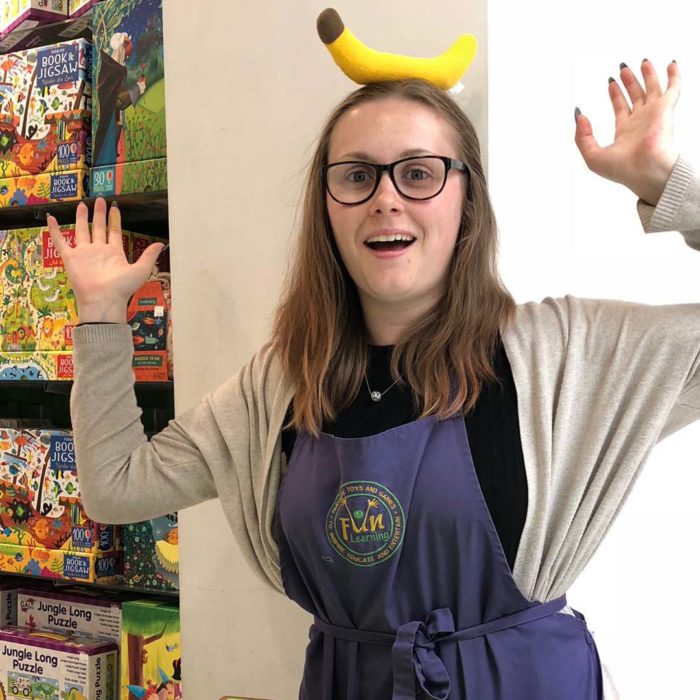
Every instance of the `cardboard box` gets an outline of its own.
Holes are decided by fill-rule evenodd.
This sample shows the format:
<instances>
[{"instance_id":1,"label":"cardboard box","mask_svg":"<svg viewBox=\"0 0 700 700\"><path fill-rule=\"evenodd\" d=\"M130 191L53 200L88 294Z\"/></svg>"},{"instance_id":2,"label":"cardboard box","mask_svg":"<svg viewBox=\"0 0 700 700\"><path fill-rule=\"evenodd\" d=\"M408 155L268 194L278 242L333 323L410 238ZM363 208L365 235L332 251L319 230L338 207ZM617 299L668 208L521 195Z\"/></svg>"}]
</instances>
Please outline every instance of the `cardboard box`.
<instances>
[{"instance_id":1,"label":"cardboard box","mask_svg":"<svg viewBox=\"0 0 700 700\"><path fill-rule=\"evenodd\" d=\"M93 112L94 166L100 166L155 159L166 158L165 101L162 14L162 2L158 0L138 0L128 3L118 0L105 0L94 7L93 20L95 83Z\"/></svg>"},{"instance_id":2,"label":"cardboard box","mask_svg":"<svg viewBox=\"0 0 700 700\"><path fill-rule=\"evenodd\" d=\"M43 23L57 22L67 17L68 7L67 0L0 0L0 37L13 31Z\"/></svg>"},{"instance_id":3,"label":"cardboard box","mask_svg":"<svg viewBox=\"0 0 700 700\"><path fill-rule=\"evenodd\" d=\"M73 379L73 359L72 352L36 352L0 354L0 381L67 381Z\"/></svg>"},{"instance_id":4,"label":"cardboard box","mask_svg":"<svg viewBox=\"0 0 700 700\"><path fill-rule=\"evenodd\" d=\"M58 173L44 173L34 176L23 176L0 179L0 209L6 207L41 205L53 202L79 201L89 196L90 172L87 168L78 170Z\"/></svg>"},{"instance_id":5,"label":"cardboard box","mask_svg":"<svg viewBox=\"0 0 700 700\"><path fill-rule=\"evenodd\" d=\"M179 552L178 513L172 513L152 520L124 525L122 529L122 538L124 553L124 574L126 583L156 590L177 590L179 586Z\"/></svg>"},{"instance_id":6,"label":"cardboard box","mask_svg":"<svg viewBox=\"0 0 700 700\"><path fill-rule=\"evenodd\" d=\"M88 554L106 552L110 553L119 548L119 526L96 524L86 516L82 504L76 466L72 435L70 431L54 429L15 429L0 427L0 543Z\"/></svg>"},{"instance_id":7,"label":"cardboard box","mask_svg":"<svg viewBox=\"0 0 700 700\"><path fill-rule=\"evenodd\" d=\"M12 53L2 57L2 73L5 83L12 86L0 103L0 178L4 179L21 176L36 176L47 173L72 172L91 166L92 77L91 73L92 47L84 38L44 47Z\"/></svg>"},{"instance_id":8,"label":"cardboard box","mask_svg":"<svg viewBox=\"0 0 700 700\"><path fill-rule=\"evenodd\" d=\"M119 646L121 642L122 604L128 595L105 590L90 590L74 588L47 590L45 591L23 588L16 592L16 600L17 624L41 631L55 631L88 636L113 642Z\"/></svg>"},{"instance_id":9,"label":"cardboard box","mask_svg":"<svg viewBox=\"0 0 700 700\"><path fill-rule=\"evenodd\" d=\"M134 353L133 364L134 372L137 381L154 382L168 381L168 357L167 344L168 312L161 282L156 279L147 282L134 294L129 303L127 313L127 322L131 327L133 335Z\"/></svg>"},{"instance_id":10,"label":"cardboard box","mask_svg":"<svg viewBox=\"0 0 700 700\"><path fill-rule=\"evenodd\" d=\"M90 10L96 4L102 0L68 0L68 16L72 19L80 16Z\"/></svg>"},{"instance_id":11,"label":"cardboard box","mask_svg":"<svg viewBox=\"0 0 700 700\"><path fill-rule=\"evenodd\" d=\"M17 573L44 579L58 579L86 583L117 583L123 581L123 569L122 554L119 550L114 552L80 553L65 550L49 549L4 543L0 542L0 572Z\"/></svg>"},{"instance_id":12,"label":"cardboard box","mask_svg":"<svg viewBox=\"0 0 700 700\"><path fill-rule=\"evenodd\" d=\"M8 698L33 698L45 700L115 700L118 696L118 650L114 643L73 635L32 631L26 628L12 627L0 631L0 676Z\"/></svg>"},{"instance_id":13,"label":"cardboard box","mask_svg":"<svg viewBox=\"0 0 700 700\"><path fill-rule=\"evenodd\" d=\"M61 259L53 245L48 228L29 228L0 231L0 259L6 271L0 280L0 294L9 302L0 309L0 353L40 351L58 352L72 350L72 331L78 319L76 301ZM64 237L73 246L75 239L75 229L71 226L62 226L61 230Z\"/></svg>"},{"instance_id":14,"label":"cardboard box","mask_svg":"<svg viewBox=\"0 0 700 700\"><path fill-rule=\"evenodd\" d=\"M160 158L148 160L131 162L114 165L93 167L92 172L91 192L96 196L112 197L119 195L147 192L159 192L167 190L167 158Z\"/></svg>"},{"instance_id":15,"label":"cardboard box","mask_svg":"<svg viewBox=\"0 0 700 700\"><path fill-rule=\"evenodd\" d=\"M73 379L72 330L79 319L77 303L61 260L53 246L46 227L0 231L0 295L10 301L0 307L0 380L8 381L25 380L56 381ZM166 381L172 377L172 348L170 328L170 273L159 271L156 277L133 296L129 316L137 352L133 359L137 381ZM122 238L127 259L131 262L137 260L148 245L165 239L124 231ZM75 238L74 226L62 226L62 233L72 246ZM169 269L169 250L158 257L157 267ZM153 297L155 304L143 303ZM164 307L158 317L158 306Z\"/></svg>"},{"instance_id":16,"label":"cardboard box","mask_svg":"<svg viewBox=\"0 0 700 700\"><path fill-rule=\"evenodd\" d=\"M124 602L122 609L121 678L121 700L141 700L150 687L156 689L157 697L182 698L181 678L180 625L179 608L173 605L152 600L141 600ZM160 691L166 692L161 696Z\"/></svg>"}]
</instances>

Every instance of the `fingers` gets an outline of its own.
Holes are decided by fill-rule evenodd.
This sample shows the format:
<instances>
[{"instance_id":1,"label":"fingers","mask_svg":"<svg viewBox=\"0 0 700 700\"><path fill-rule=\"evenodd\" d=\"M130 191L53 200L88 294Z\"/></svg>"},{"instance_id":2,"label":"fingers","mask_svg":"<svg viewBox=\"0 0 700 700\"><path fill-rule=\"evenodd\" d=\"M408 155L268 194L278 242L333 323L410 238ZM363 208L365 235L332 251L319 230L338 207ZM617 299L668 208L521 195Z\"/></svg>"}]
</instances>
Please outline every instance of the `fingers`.
<instances>
[{"instance_id":1,"label":"fingers","mask_svg":"<svg viewBox=\"0 0 700 700\"><path fill-rule=\"evenodd\" d=\"M75 238L77 246L90 244L91 240L88 218L89 218L89 211L87 206L83 201L77 206L76 217L76 234Z\"/></svg>"},{"instance_id":2,"label":"fingers","mask_svg":"<svg viewBox=\"0 0 700 700\"><path fill-rule=\"evenodd\" d=\"M618 83L612 78L610 78L609 87L609 93L616 120L629 116L631 113L631 109L623 92Z\"/></svg>"},{"instance_id":3,"label":"fingers","mask_svg":"<svg viewBox=\"0 0 700 700\"><path fill-rule=\"evenodd\" d=\"M50 215L47 215L47 225L53 245L60 257L63 258L66 250L70 247L68 243L63 236L56 218Z\"/></svg>"},{"instance_id":4,"label":"fingers","mask_svg":"<svg viewBox=\"0 0 700 700\"><path fill-rule=\"evenodd\" d=\"M647 96L661 96L661 90L655 69L649 60L645 59L641 65L641 71L644 79Z\"/></svg>"},{"instance_id":5,"label":"fingers","mask_svg":"<svg viewBox=\"0 0 700 700\"><path fill-rule=\"evenodd\" d=\"M633 72L626 64L622 63L620 70L620 76L624 85L627 90L630 99L632 103L632 110L638 104L644 104L645 100L645 93Z\"/></svg>"},{"instance_id":6,"label":"fingers","mask_svg":"<svg viewBox=\"0 0 700 700\"><path fill-rule=\"evenodd\" d=\"M115 202L109 209L108 220L108 243L122 245L121 213Z\"/></svg>"},{"instance_id":7,"label":"fingers","mask_svg":"<svg viewBox=\"0 0 700 700\"><path fill-rule=\"evenodd\" d=\"M95 203L93 213L92 236L92 241L95 243L99 242L102 243L107 243L106 210L106 202L103 197L98 197Z\"/></svg>"},{"instance_id":8,"label":"fingers","mask_svg":"<svg viewBox=\"0 0 700 700\"><path fill-rule=\"evenodd\" d=\"M144 268L144 273L149 275L153 272L157 272L154 269L158 258L165 247L165 244L154 243L149 245L143 252L134 265Z\"/></svg>"},{"instance_id":9,"label":"fingers","mask_svg":"<svg viewBox=\"0 0 700 700\"><path fill-rule=\"evenodd\" d=\"M639 104L645 104L648 97L660 97L664 95L668 95L672 105L675 105L680 94L680 73L676 63L670 63L667 69L668 75L668 84L666 92L662 92L656 71L651 61L645 59L641 65L641 70L644 81L643 89L633 72L625 63L621 64L620 76L632 103L632 109ZM616 116L625 116L623 101L627 102L618 84L611 81L609 90ZM626 115L632 111L627 108Z\"/></svg>"},{"instance_id":10,"label":"fingers","mask_svg":"<svg viewBox=\"0 0 700 700\"><path fill-rule=\"evenodd\" d=\"M677 63L673 62L667 67L668 81L668 86L665 94L670 99L672 106L675 106L678 101L680 94L680 72Z\"/></svg>"},{"instance_id":11,"label":"fingers","mask_svg":"<svg viewBox=\"0 0 700 700\"><path fill-rule=\"evenodd\" d=\"M591 124L587 117L579 113L576 119L576 129L575 142L581 154L589 168L592 166L598 155L602 150L594 137Z\"/></svg>"}]
</instances>

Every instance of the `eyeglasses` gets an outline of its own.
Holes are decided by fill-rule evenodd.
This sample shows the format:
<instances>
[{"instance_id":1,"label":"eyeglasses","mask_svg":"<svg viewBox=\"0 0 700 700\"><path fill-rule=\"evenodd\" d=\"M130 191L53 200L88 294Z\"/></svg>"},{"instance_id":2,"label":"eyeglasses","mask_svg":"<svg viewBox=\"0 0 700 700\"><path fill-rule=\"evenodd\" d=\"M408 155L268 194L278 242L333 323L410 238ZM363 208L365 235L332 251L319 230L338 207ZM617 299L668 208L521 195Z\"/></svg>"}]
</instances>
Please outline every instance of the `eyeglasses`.
<instances>
[{"instance_id":1,"label":"eyeglasses","mask_svg":"<svg viewBox=\"0 0 700 700\"><path fill-rule=\"evenodd\" d=\"M438 196L444 188L449 170L466 171L470 183L470 170L462 161L443 156L430 155L404 158L389 164L380 164L357 161L345 161L329 164L322 167L322 176L325 187L332 198L340 204L351 205L361 204L372 198L378 188L383 172L387 171L394 186L401 196L413 200L426 200Z\"/></svg>"}]
</instances>

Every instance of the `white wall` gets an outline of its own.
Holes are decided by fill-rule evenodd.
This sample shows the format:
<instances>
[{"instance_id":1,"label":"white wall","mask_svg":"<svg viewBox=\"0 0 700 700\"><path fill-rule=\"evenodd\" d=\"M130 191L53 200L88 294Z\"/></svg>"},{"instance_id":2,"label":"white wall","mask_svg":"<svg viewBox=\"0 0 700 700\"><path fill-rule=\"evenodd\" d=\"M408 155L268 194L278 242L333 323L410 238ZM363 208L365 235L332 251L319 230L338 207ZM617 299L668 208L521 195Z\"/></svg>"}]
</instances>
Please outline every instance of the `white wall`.
<instances>
[{"instance_id":1,"label":"white wall","mask_svg":"<svg viewBox=\"0 0 700 700\"><path fill-rule=\"evenodd\" d=\"M609 75L619 80L619 63L625 61L641 80L640 63L645 56L657 65L665 89L667 63L676 58L682 74L681 98L676 109L676 142L682 153L700 169L700 135L695 127L700 116L700 60L693 6L680 0L567 3L537 0L533 3L492 2L489 6L489 117L490 187L501 233L501 268L507 285L521 301L568 293L580 296L616 298L649 303L697 302L700 297L700 255L684 245L678 233L644 234L636 214L636 197L623 187L597 177L587 169L574 143L574 109L577 105L592 121L600 145L613 143L614 121L607 88ZM694 631L700 622L700 613L694 603L699 568L697 549L697 496L700 486L700 425L691 426L657 446L621 515L585 572L570 591L569 602L586 615L604 660L610 667L623 699L648 700L697 696L697 643Z\"/></svg>"},{"instance_id":2,"label":"white wall","mask_svg":"<svg viewBox=\"0 0 700 700\"><path fill-rule=\"evenodd\" d=\"M284 272L302 174L321 124L334 105L355 87L332 62L316 33L315 20L327 1L265 2L219 0L164 0L175 366L177 411L181 413L238 369L266 339ZM297 697L309 619L284 597L268 591L248 570L229 533L218 501L181 513L183 642L184 676L187 697L206 700L228 693L287 700ZM484 2L441 2L441 13L424 0L355 0L336 7L354 33L376 49L430 56L442 52L461 32L475 33L482 46L464 82L467 88L459 97L486 143L486 42Z\"/></svg>"}]
</instances>

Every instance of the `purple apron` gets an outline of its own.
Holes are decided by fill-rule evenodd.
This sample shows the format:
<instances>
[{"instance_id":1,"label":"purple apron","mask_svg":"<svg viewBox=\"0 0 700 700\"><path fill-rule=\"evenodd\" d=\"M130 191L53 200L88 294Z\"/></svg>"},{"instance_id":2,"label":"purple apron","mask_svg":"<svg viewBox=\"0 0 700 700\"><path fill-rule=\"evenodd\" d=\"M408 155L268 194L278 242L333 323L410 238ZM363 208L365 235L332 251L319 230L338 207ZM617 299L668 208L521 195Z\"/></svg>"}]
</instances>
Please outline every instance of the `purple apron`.
<instances>
[{"instance_id":1,"label":"purple apron","mask_svg":"<svg viewBox=\"0 0 700 700\"><path fill-rule=\"evenodd\" d=\"M300 695L301 700L565 700L601 700L602 680L597 650L582 615L558 612L567 605L565 596L545 604L528 601L517 588L478 482L462 415L442 421L429 416L366 438L341 438L322 433L318 439L300 430L278 496L278 531L283 581L287 595L316 618L311 628Z\"/></svg>"}]
</instances>

